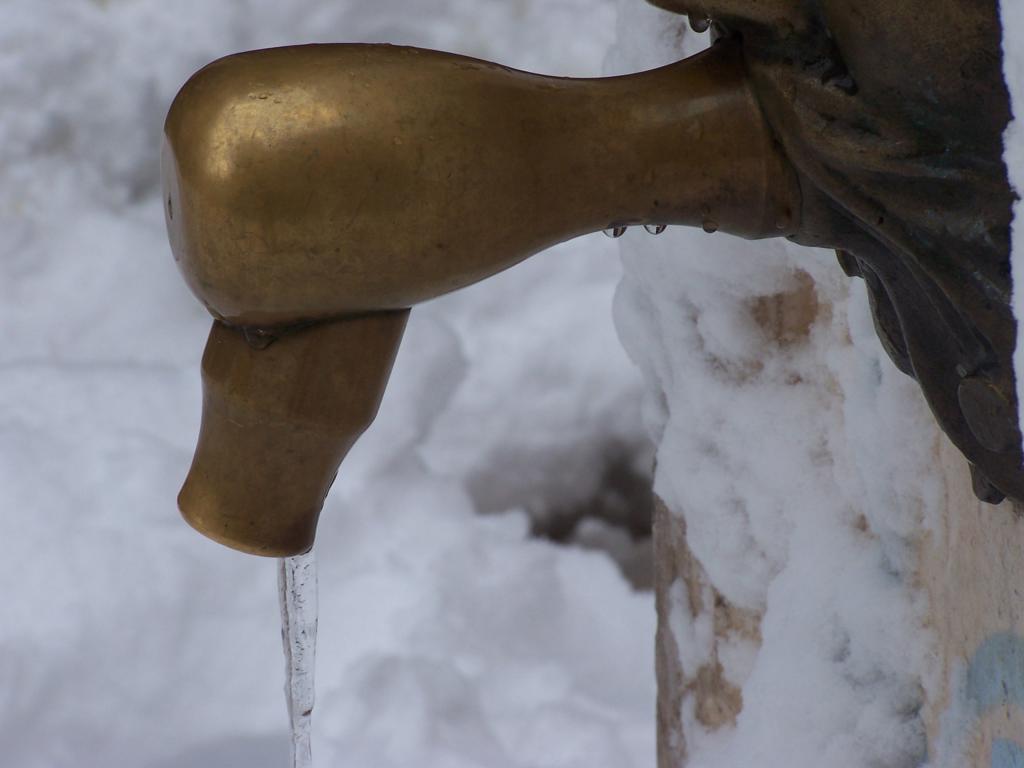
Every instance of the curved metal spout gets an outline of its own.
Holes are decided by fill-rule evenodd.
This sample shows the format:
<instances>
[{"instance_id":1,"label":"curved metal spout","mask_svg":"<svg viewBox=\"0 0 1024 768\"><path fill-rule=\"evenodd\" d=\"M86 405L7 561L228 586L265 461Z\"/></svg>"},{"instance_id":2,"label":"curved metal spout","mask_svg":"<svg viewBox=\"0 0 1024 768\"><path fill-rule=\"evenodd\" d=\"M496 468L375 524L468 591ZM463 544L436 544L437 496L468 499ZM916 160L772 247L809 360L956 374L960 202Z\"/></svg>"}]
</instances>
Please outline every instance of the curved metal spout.
<instances>
[{"instance_id":1,"label":"curved metal spout","mask_svg":"<svg viewBox=\"0 0 1024 768\"><path fill-rule=\"evenodd\" d=\"M798 198L796 180L775 144L746 81L738 48L728 44L668 67L625 77L580 80L543 77L436 51L376 45L315 45L250 52L222 59L201 70L182 88L166 120L167 213L173 249L189 285L216 316L232 324L272 326L367 311L404 308L484 278L558 242L611 226L652 223L704 226L751 238L795 233Z\"/></svg>"},{"instance_id":2,"label":"curved metal spout","mask_svg":"<svg viewBox=\"0 0 1024 768\"><path fill-rule=\"evenodd\" d=\"M198 530L232 547L265 555L295 554L311 547L320 506L345 453L375 414L410 306L488 277L558 242L599 229L636 224L684 224L755 238L795 234L801 200L797 178L778 147L748 84L737 45L725 40L708 52L664 68L625 77L579 80L538 76L459 56L392 46L326 45L270 49L223 58L198 72L181 90L168 115L163 159L166 215L174 256L193 291L217 319L204 358L204 414L197 455L178 502L184 515Z\"/></svg>"}]
</instances>

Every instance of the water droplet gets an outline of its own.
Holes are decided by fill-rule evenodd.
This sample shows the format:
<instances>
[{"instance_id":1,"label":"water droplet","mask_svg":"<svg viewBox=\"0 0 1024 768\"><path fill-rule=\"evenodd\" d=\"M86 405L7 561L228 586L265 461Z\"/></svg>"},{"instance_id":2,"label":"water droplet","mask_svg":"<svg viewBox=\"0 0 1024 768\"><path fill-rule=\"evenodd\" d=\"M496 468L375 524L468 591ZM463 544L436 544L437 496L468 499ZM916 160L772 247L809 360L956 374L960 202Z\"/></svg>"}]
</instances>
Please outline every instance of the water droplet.
<instances>
[{"instance_id":1,"label":"water droplet","mask_svg":"<svg viewBox=\"0 0 1024 768\"><path fill-rule=\"evenodd\" d=\"M665 225L644 225L644 229L649 233L653 235L657 235L662 233L668 227Z\"/></svg>"},{"instance_id":2,"label":"water droplet","mask_svg":"<svg viewBox=\"0 0 1024 768\"><path fill-rule=\"evenodd\" d=\"M709 218L705 218L702 223L703 230L707 233L714 233L718 230L719 226L717 222Z\"/></svg>"},{"instance_id":3,"label":"water droplet","mask_svg":"<svg viewBox=\"0 0 1024 768\"><path fill-rule=\"evenodd\" d=\"M710 28L711 22L711 18L699 16L695 14L690 14L688 17L690 26L693 31L697 33L704 33Z\"/></svg>"},{"instance_id":4,"label":"water droplet","mask_svg":"<svg viewBox=\"0 0 1024 768\"><path fill-rule=\"evenodd\" d=\"M615 226L610 228L603 230L603 234L611 238L618 238L625 234L628 228L629 227L623 226Z\"/></svg>"}]
</instances>

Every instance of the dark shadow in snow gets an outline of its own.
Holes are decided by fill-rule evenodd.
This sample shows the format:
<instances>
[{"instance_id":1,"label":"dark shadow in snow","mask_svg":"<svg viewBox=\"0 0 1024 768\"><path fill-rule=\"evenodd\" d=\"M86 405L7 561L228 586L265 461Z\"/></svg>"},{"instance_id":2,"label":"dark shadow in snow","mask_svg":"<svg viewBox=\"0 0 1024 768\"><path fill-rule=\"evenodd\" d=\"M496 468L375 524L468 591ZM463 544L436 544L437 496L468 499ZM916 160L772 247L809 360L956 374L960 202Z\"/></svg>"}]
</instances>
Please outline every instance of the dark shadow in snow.
<instances>
[{"instance_id":1,"label":"dark shadow in snow","mask_svg":"<svg viewBox=\"0 0 1024 768\"><path fill-rule=\"evenodd\" d=\"M651 589L653 585L653 560L650 540L653 509L651 448L645 441L629 442L618 439L599 444L509 450L493 457L489 468L470 477L468 485L477 507L483 514L516 508L525 509L531 521L531 535L559 543L606 552L618 565L627 579L636 589Z\"/></svg>"}]
</instances>

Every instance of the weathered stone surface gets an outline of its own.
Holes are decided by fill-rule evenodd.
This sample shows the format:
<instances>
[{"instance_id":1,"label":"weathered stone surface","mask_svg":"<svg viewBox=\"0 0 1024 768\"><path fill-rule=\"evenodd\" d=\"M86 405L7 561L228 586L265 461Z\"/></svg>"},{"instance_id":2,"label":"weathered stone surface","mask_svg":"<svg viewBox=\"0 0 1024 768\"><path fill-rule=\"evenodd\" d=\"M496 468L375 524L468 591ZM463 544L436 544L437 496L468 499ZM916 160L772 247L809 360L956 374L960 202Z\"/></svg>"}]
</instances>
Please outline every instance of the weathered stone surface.
<instances>
[{"instance_id":1,"label":"weathered stone surface","mask_svg":"<svg viewBox=\"0 0 1024 768\"><path fill-rule=\"evenodd\" d=\"M1024 582L1024 507L1009 501L997 507L977 501L972 492L970 476L954 446L942 437L935 444L935 461L944 468L945 490L938 526L921 536L917 581L927 601L923 643L931 632L937 677L929 683L924 706L930 753L938 766L952 765L964 754L963 768L990 768L1001 755L1024 756L1019 746L1024 740ZM681 607L671 594L682 585L687 609L694 617L708 609L707 595L713 595L715 642L736 633L760 643L760 616L731 606L719 595L687 545L685 521L656 498L654 519L656 603L659 621L656 645L658 696L658 768L679 768L686 765L687 743L682 714L691 699L696 720L711 731L734 723L743 706L742 691L725 677L718 660L697 669L683 668L672 613Z\"/></svg>"},{"instance_id":2,"label":"weathered stone surface","mask_svg":"<svg viewBox=\"0 0 1024 768\"><path fill-rule=\"evenodd\" d=\"M944 439L936 446L936 461L944 468L945 494L940 525L924 534L920 551L919 581L928 598L928 627L935 635L940 674L925 708L931 754L940 759L962 748L966 751L968 768L1016 765L1020 762L997 762L1000 750L1024 759L1024 631L1024 506L1007 501L997 507L977 501L972 493L970 476L951 443Z\"/></svg>"},{"instance_id":3,"label":"weathered stone surface","mask_svg":"<svg viewBox=\"0 0 1024 768\"><path fill-rule=\"evenodd\" d=\"M659 732L658 753L658 768L677 768L685 762L687 752L682 713L687 700L692 698L696 720L711 731L733 723L744 705L740 689L726 678L716 653L712 653L712 661L695 669L685 669L680 658L678 640L673 630L673 610L689 610L693 619L710 608L706 601L709 594L713 602L713 621L715 642L735 634L760 643L760 615L734 607L711 585L706 574L687 546L685 522L681 516L672 513L661 499L656 498L654 520L656 605L659 621L656 642L656 667L659 684L657 719ZM685 607L671 597L680 587L687 598Z\"/></svg>"}]
</instances>

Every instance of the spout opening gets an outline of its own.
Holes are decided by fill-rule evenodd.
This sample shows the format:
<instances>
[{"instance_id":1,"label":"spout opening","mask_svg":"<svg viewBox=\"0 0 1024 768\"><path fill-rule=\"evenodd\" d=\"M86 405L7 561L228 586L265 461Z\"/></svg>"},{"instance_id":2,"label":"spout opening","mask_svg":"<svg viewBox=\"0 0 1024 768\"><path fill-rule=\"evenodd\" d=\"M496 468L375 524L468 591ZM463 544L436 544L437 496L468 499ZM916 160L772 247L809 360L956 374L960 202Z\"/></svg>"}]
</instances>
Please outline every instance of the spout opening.
<instances>
[{"instance_id":1,"label":"spout opening","mask_svg":"<svg viewBox=\"0 0 1024 768\"><path fill-rule=\"evenodd\" d=\"M376 415L409 312L405 310L337 320L292 331L261 350L250 345L242 331L214 321L203 359L203 415L195 457L177 501L185 520L204 535L229 547L253 554L279 557L300 554L311 549L321 508L345 455Z\"/></svg>"}]
</instances>

